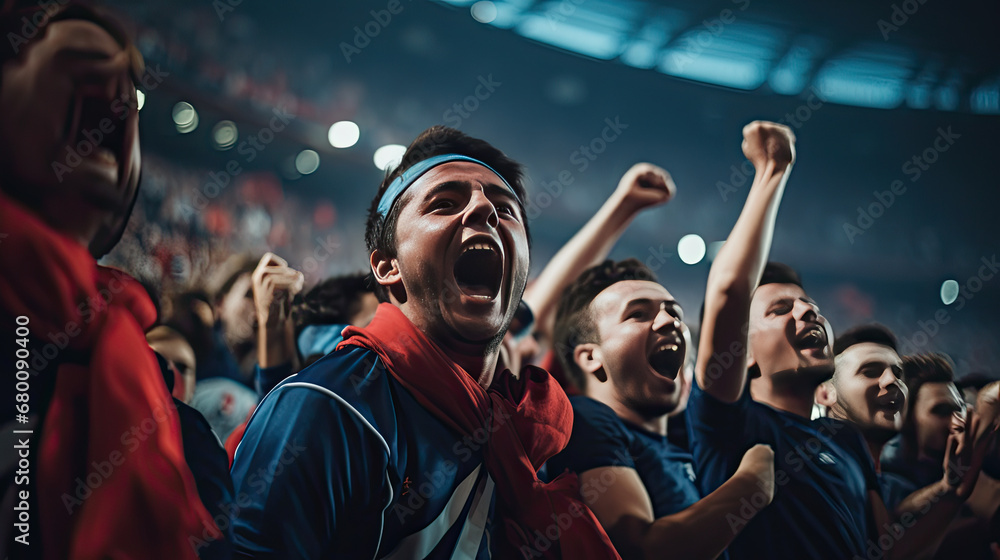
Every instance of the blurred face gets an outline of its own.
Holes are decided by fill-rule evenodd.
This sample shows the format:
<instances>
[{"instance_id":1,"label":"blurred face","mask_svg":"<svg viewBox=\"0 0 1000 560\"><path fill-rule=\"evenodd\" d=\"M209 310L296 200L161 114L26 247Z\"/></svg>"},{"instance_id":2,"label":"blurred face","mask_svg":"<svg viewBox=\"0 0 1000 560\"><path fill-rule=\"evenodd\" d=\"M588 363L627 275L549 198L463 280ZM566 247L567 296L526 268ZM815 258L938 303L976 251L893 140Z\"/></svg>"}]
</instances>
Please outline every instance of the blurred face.
<instances>
[{"instance_id":1,"label":"blurred face","mask_svg":"<svg viewBox=\"0 0 1000 560\"><path fill-rule=\"evenodd\" d=\"M750 363L758 365L763 377L792 378L800 379L807 377L819 383L830 377L833 371L832 346L832 330L827 320L821 315L815 302L807 296L802 288L794 284L766 284L757 288L751 300L748 335Z\"/></svg>"},{"instance_id":2,"label":"blurred face","mask_svg":"<svg viewBox=\"0 0 1000 560\"><path fill-rule=\"evenodd\" d=\"M404 194L396 230L397 254L388 260L376 252L373 256L373 266L380 261L389 272L378 280L388 286L404 312L418 328L440 341L454 340L465 343L499 345L525 288L529 261L524 219L515 197L498 176L487 168L471 162L450 162L433 168L418 179Z\"/></svg>"},{"instance_id":3,"label":"blurred face","mask_svg":"<svg viewBox=\"0 0 1000 560\"><path fill-rule=\"evenodd\" d=\"M79 20L64 20L47 25L43 37L29 44L21 56L3 65L0 98L0 172L13 180L4 182L4 188L39 214L47 224L88 245L101 231L111 229L123 219L137 187L138 149L136 94L129 73L130 57L109 33L95 23Z\"/></svg>"},{"instance_id":4,"label":"blurred face","mask_svg":"<svg viewBox=\"0 0 1000 560\"><path fill-rule=\"evenodd\" d=\"M937 382L922 383L914 398L911 414L915 429L918 448L922 454L934 457L943 457L945 452L947 440L951 429L953 414L964 414L964 401L953 383Z\"/></svg>"},{"instance_id":5,"label":"blurred face","mask_svg":"<svg viewBox=\"0 0 1000 560\"><path fill-rule=\"evenodd\" d=\"M880 344L866 342L850 346L836 358L836 371L832 381L835 391L836 402L830 404L830 415L854 423L866 436L883 442L887 441L902 429L907 389L901 380L902 362L895 350Z\"/></svg>"},{"instance_id":6,"label":"blurred face","mask_svg":"<svg viewBox=\"0 0 1000 560\"><path fill-rule=\"evenodd\" d=\"M219 304L219 312L223 330L223 334L227 344L238 358L256 344L256 335L257 321L252 289L252 277L250 273L244 273L235 282Z\"/></svg>"},{"instance_id":7,"label":"blurred face","mask_svg":"<svg viewBox=\"0 0 1000 560\"><path fill-rule=\"evenodd\" d=\"M182 402L188 403L193 395L195 386L196 374L195 367L196 363L194 351L190 345L183 337L175 336L153 339L149 345L168 361L177 371L180 375L184 385Z\"/></svg>"},{"instance_id":8,"label":"blurred face","mask_svg":"<svg viewBox=\"0 0 1000 560\"><path fill-rule=\"evenodd\" d=\"M663 286L651 281L629 280L615 283L604 290L589 305L600 336L594 355L613 388L614 399L647 418L653 418L673 412L681 402L686 382L683 373L690 336L687 326L683 322L683 313L680 306ZM588 378L588 391L598 381Z\"/></svg>"}]
</instances>

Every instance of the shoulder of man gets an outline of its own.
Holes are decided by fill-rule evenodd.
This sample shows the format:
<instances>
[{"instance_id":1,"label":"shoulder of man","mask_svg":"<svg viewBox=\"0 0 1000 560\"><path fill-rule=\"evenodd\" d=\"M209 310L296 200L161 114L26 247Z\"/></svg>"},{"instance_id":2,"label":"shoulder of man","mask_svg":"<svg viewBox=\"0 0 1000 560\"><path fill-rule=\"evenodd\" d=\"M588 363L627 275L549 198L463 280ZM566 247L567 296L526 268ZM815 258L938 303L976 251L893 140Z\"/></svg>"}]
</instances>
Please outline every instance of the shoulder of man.
<instances>
[{"instance_id":1,"label":"shoulder of man","mask_svg":"<svg viewBox=\"0 0 1000 560\"><path fill-rule=\"evenodd\" d=\"M621 418L607 405L589 397L578 395L569 398L574 414L573 436L577 436L580 430L594 431L609 435L627 437L628 432Z\"/></svg>"},{"instance_id":2,"label":"shoulder of man","mask_svg":"<svg viewBox=\"0 0 1000 560\"><path fill-rule=\"evenodd\" d=\"M395 456L390 397L384 367L374 354L356 347L331 354L272 389L254 412L235 456L232 472L238 499L244 498L234 522L234 539L238 550L255 553L297 550L305 557L326 556L332 548L355 551L377 548L383 512L393 495L387 475ZM310 496L303 503L300 496Z\"/></svg>"},{"instance_id":3,"label":"shoulder of man","mask_svg":"<svg viewBox=\"0 0 1000 560\"><path fill-rule=\"evenodd\" d=\"M298 373L287 378L270 393L276 393L293 389L302 389L319 391L340 405L351 409L378 431L388 427L393 408L389 382L390 375L380 357L374 352L360 347L350 346L341 350L330 353Z\"/></svg>"},{"instance_id":4,"label":"shoulder of man","mask_svg":"<svg viewBox=\"0 0 1000 560\"><path fill-rule=\"evenodd\" d=\"M635 467L630 451L632 437L622 421L611 408L604 404L584 396L574 396L569 398L574 410L573 430L569 443L565 449L549 460L549 474L554 476L566 469L579 473L598 467L615 466Z\"/></svg>"}]
</instances>

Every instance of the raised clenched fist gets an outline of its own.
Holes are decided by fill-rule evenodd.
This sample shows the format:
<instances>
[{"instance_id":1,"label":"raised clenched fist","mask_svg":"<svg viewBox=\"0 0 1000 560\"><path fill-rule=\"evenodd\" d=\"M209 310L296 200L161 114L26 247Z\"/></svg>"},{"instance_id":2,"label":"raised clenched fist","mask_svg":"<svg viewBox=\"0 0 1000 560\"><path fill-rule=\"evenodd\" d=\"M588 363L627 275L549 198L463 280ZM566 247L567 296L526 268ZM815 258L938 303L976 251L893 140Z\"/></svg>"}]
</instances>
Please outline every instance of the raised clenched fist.
<instances>
[{"instance_id":1,"label":"raised clenched fist","mask_svg":"<svg viewBox=\"0 0 1000 560\"><path fill-rule=\"evenodd\" d=\"M769 163L773 163L778 168L783 168L793 163L795 158L795 137L791 129L783 125L766 121L753 121L744 127L742 149L744 154L754 167L760 169L764 167Z\"/></svg>"},{"instance_id":2,"label":"raised clenched fist","mask_svg":"<svg viewBox=\"0 0 1000 560\"><path fill-rule=\"evenodd\" d=\"M644 208L662 204L672 199L676 192L676 187L667 171L650 163L636 163L621 177L614 196L620 197L622 204L633 211L638 211Z\"/></svg>"},{"instance_id":3,"label":"raised clenched fist","mask_svg":"<svg viewBox=\"0 0 1000 560\"><path fill-rule=\"evenodd\" d=\"M262 258L252 275L252 286L258 322L261 327L274 327L290 317L289 312L292 299L302 290L304 283L304 276L301 272L289 267L286 261L273 253L268 252Z\"/></svg>"},{"instance_id":4,"label":"raised clenched fist","mask_svg":"<svg viewBox=\"0 0 1000 560\"><path fill-rule=\"evenodd\" d=\"M745 476L753 480L755 486L767 499L768 505L773 499L775 487L774 482L774 450L767 444L756 444L745 453L734 476Z\"/></svg>"}]
</instances>

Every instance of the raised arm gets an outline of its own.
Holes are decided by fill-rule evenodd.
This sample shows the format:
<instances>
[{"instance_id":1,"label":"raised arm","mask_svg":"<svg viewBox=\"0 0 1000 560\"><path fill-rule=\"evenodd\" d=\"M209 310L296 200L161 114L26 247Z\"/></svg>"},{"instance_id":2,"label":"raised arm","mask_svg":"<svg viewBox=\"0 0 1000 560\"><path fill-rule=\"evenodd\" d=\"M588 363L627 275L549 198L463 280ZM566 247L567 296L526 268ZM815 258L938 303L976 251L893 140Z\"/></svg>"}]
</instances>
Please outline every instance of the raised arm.
<instances>
[{"instance_id":1,"label":"raised arm","mask_svg":"<svg viewBox=\"0 0 1000 560\"><path fill-rule=\"evenodd\" d=\"M580 478L585 499L591 495L588 505L605 529L623 559L644 558L667 558L714 559L722 553L759 509L746 510L745 503L769 504L773 496L774 484L774 454L769 446L758 444L746 452L734 476L709 495L680 512L654 519L650 498L637 472L628 467L602 467L585 471ZM604 493L588 492L588 488L598 489L607 488ZM608 486L609 478L615 481Z\"/></svg>"},{"instance_id":2,"label":"raised arm","mask_svg":"<svg viewBox=\"0 0 1000 560\"><path fill-rule=\"evenodd\" d=\"M702 323L696 375L699 386L714 397L724 402L735 402L742 394L747 374L746 360L747 330L751 297L758 284L768 257L778 208L795 155L795 137L788 127L770 122L754 121L743 128L743 152L755 169L755 176L742 211L734 227L711 267L706 289L704 318ZM741 351L731 351L735 344ZM728 359L735 353L736 359ZM723 354L727 359L718 359Z\"/></svg>"},{"instance_id":3,"label":"raised arm","mask_svg":"<svg viewBox=\"0 0 1000 560\"><path fill-rule=\"evenodd\" d=\"M270 252L264 255L252 275L252 286L258 323L258 362L261 368L267 368L291 362L296 358L290 309L292 298L303 289L304 277L302 273L288 266L287 261Z\"/></svg>"},{"instance_id":4,"label":"raised arm","mask_svg":"<svg viewBox=\"0 0 1000 560\"><path fill-rule=\"evenodd\" d=\"M586 269L603 261L632 220L641 210L667 202L675 195L676 188L668 173L660 167L647 163L639 163L634 165L624 174L612 195L589 221L556 253L533 284L526 290L523 298L534 312L536 334L542 343L550 343L559 299L562 291Z\"/></svg>"}]
</instances>

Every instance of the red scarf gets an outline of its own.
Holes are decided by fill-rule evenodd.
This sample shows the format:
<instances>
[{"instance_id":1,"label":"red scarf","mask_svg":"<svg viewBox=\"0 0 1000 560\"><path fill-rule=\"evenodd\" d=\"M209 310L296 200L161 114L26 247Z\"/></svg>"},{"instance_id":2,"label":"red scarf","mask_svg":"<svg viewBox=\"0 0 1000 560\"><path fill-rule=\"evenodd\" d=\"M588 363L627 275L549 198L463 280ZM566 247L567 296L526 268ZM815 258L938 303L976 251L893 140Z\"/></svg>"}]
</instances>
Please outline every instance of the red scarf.
<instances>
[{"instance_id":1,"label":"red scarf","mask_svg":"<svg viewBox=\"0 0 1000 560\"><path fill-rule=\"evenodd\" d=\"M499 558L593 559L620 559L603 529L587 506L579 498L579 484L576 475L566 473L547 484L537 479L537 470L550 457L566 447L572 427L572 409L566 396L555 381L543 370L527 365L518 380L506 370L487 391L412 324L395 305L380 304L373 320L366 328L349 327L344 330L345 339L338 348L349 344L375 351L384 362L388 370L426 409L463 436L471 436L485 428L490 437L485 453L486 466L497 487L497 514L504 524L504 533L495 546Z\"/></svg>"},{"instance_id":2,"label":"red scarf","mask_svg":"<svg viewBox=\"0 0 1000 560\"><path fill-rule=\"evenodd\" d=\"M197 543L222 536L199 499L194 479L184 459L179 421L157 363L143 333L155 320L155 309L139 282L122 272L98 266L85 247L51 229L34 214L0 194L0 223L6 236L0 239L0 317L3 332L10 336L18 316L28 316L30 336L41 356L33 355L27 360L32 366L43 361L58 363L53 395L31 452L37 455L38 470L33 475L41 535L31 535L31 545L43 547L47 559L141 558L146 559L195 559ZM36 416L42 412L34 402L30 412ZM50 353L61 346L57 356Z\"/></svg>"}]
</instances>

